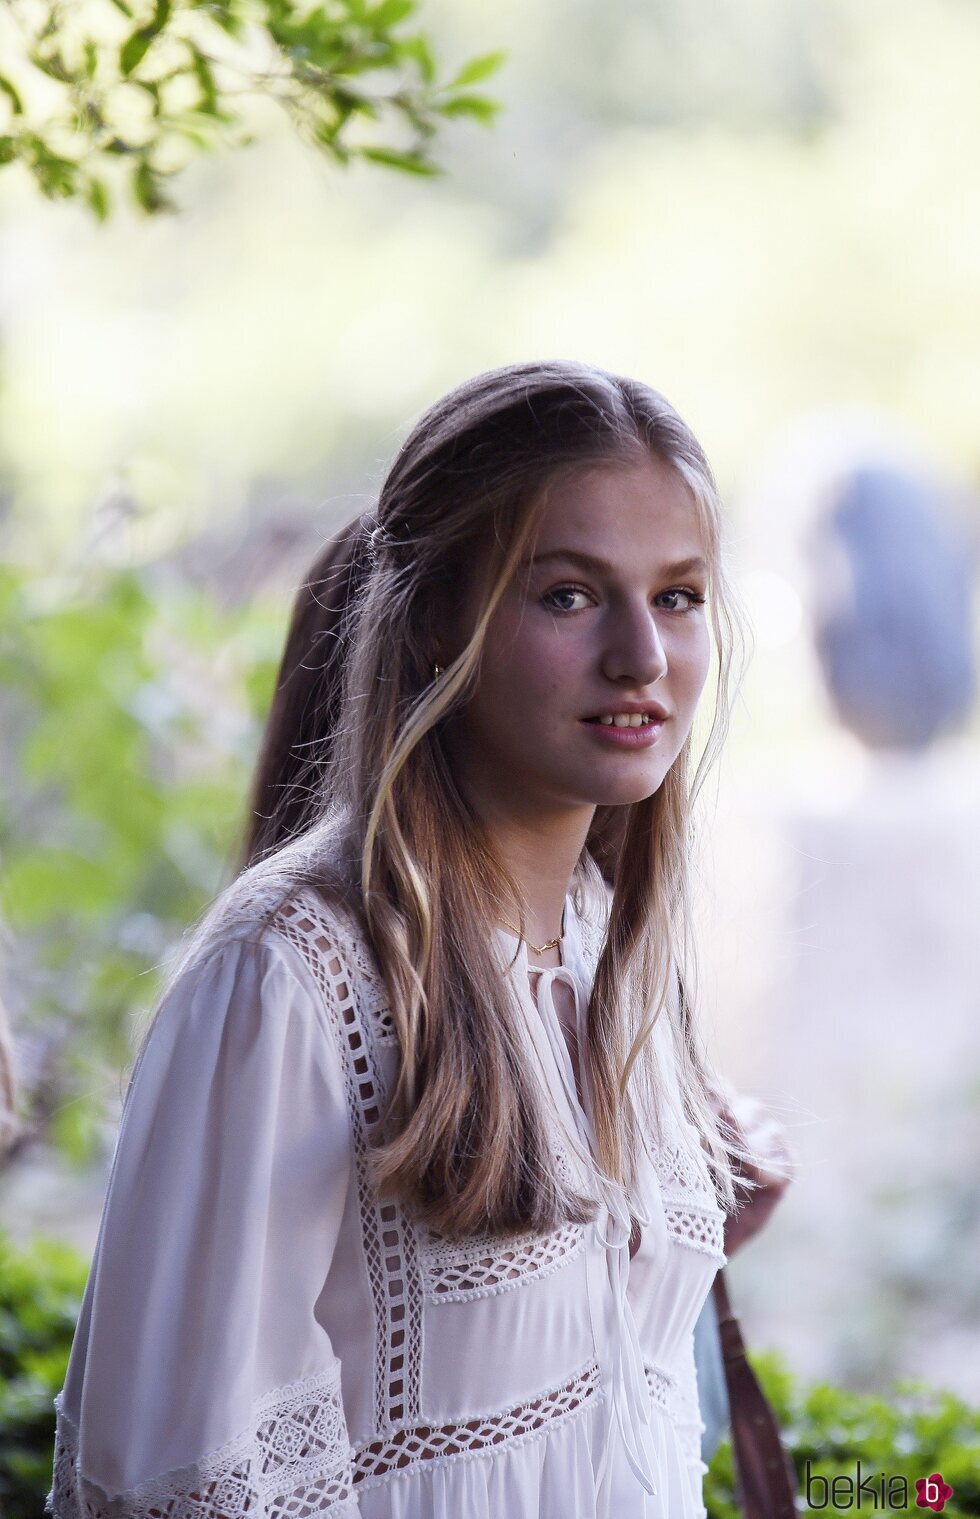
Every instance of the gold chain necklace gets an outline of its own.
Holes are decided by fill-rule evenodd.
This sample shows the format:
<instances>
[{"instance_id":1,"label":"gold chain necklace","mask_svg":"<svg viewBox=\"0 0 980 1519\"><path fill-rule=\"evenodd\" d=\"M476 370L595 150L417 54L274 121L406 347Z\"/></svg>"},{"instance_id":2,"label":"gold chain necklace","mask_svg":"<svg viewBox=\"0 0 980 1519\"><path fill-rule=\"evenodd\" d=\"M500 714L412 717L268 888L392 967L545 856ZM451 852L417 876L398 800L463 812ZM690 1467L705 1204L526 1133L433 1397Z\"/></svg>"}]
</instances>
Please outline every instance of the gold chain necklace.
<instances>
[{"instance_id":1,"label":"gold chain necklace","mask_svg":"<svg viewBox=\"0 0 980 1519\"><path fill-rule=\"evenodd\" d=\"M561 929L558 936L542 946L538 947L525 940L529 949L534 953L539 955L557 947L562 943L565 932L565 908L563 905ZM512 932L520 939L524 937L520 930L505 920L499 920L501 924Z\"/></svg>"}]
</instances>

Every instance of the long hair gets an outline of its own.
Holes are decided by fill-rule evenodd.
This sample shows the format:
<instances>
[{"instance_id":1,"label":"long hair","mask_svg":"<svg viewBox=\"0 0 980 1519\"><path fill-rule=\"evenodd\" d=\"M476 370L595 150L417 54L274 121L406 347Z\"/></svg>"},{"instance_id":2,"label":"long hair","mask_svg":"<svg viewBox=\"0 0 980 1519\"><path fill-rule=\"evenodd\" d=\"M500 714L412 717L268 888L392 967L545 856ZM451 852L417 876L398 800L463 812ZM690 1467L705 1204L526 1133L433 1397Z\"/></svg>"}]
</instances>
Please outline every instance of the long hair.
<instances>
[{"instance_id":1,"label":"long hair","mask_svg":"<svg viewBox=\"0 0 980 1519\"><path fill-rule=\"evenodd\" d=\"M707 460L689 428L664 398L645 385L577 363L520 364L479 376L450 393L420 418L383 483L376 511L348 529L349 579L336 575L341 657L323 667L313 702L296 695L301 711L337 712L333 732L316 734L323 785L307 831L245 873L285 896L303 880L357 905L386 985L400 1052L397 1077L371 1156L375 1183L433 1227L455 1235L553 1228L561 1219L587 1217L589 1201L571 1192L554 1165L542 1093L527 1063L517 1002L509 996L494 945L500 913L518 894L481 821L457 784L446 742L447 728L475 688L489 620L533 540L550 485L584 469L656 456L682 476L698 516L709 565L709 614L717 658L715 710L704 751L694 764L690 736L656 794L638 803L598 813L589 839L599 850L617 834L608 925L588 1009L587 1054L599 1164L612 1179L631 1184L641 1146L671 1087L650 1034L664 1009L671 1008L676 975L691 983L689 852L692 801L725 735L738 627L725 575L720 505ZM692 1018L669 1018L683 1117L701 1132L720 1198L732 1204L729 1151L711 1110L707 1070ZM462 590L475 619L472 637L437 682L431 674L440 633ZM253 856L292 833L288 811L261 801L265 819L284 824L256 841ZM298 752L286 727L269 733L262 758ZM578 892L601 879L587 844L576 874Z\"/></svg>"},{"instance_id":2,"label":"long hair","mask_svg":"<svg viewBox=\"0 0 980 1519\"><path fill-rule=\"evenodd\" d=\"M283 846L310 826L320 810L324 773L339 718L342 679L349 646L352 616L370 560L370 518L357 518L333 537L317 555L295 597L289 628L253 777L240 860L243 869Z\"/></svg>"}]
</instances>

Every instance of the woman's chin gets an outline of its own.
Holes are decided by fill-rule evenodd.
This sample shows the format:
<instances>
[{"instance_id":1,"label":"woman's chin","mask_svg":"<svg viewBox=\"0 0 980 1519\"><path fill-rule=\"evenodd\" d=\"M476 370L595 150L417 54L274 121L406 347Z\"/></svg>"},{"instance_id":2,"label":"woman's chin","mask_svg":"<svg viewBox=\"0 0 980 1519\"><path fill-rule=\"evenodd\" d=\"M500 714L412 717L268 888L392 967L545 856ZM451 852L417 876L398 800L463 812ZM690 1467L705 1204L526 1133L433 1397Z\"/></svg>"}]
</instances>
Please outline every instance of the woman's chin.
<instances>
[{"instance_id":1,"label":"woman's chin","mask_svg":"<svg viewBox=\"0 0 980 1519\"><path fill-rule=\"evenodd\" d=\"M665 778L664 773L658 770L655 774L642 777L624 777L611 780L606 785L593 787L593 803L597 806L627 806L646 800L659 790Z\"/></svg>"}]
</instances>

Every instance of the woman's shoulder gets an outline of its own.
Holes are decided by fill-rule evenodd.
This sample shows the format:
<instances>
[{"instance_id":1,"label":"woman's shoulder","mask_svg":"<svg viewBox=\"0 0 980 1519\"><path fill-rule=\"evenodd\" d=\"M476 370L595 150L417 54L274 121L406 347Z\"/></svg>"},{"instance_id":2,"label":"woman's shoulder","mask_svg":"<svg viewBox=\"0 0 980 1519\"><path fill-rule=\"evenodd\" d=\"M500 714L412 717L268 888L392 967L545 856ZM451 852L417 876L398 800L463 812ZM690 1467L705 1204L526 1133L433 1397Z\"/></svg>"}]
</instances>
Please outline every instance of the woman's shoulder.
<instances>
[{"instance_id":1,"label":"woman's shoulder","mask_svg":"<svg viewBox=\"0 0 980 1519\"><path fill-rule=\"evenodd\" d=\"M150 1093L168 1091L177 1071L185 1084L214 1086L215 1094L227 1092L227 1072L235 1072L235 1082L258 1060L273 1076L298 1060L308 1077L293 1073L287 1082L322 1080L337 1100L337 1110L346 1109L345 1076L355 1034L363 1047L385 1037L390 1020L382 987L355 915L311 887L292 889L282 900L240 895L222 905L221 917L204 923L173 970L142 1038L131 1074L130 1091L139 1090L144 1106ZM220 1070L226 1077L215 1084L207 1073Z\"/></svg>"},{"instance_id":2,"label":"woman's shoulder","mask_svg":"<svg viewBox=\"0 0 980 1519\"><path fill-rule=\"evenodd\" d=\"M235 886L193 938L179 968L199 967L229 953L253 961L281 960L304 980L311 978L321 989L325 978L333 981L353 978L364 983L379 979L365 924L355 905L338 892L306 881L272 888L262 882L244 882Z\"/></svg>"}]
</instances>

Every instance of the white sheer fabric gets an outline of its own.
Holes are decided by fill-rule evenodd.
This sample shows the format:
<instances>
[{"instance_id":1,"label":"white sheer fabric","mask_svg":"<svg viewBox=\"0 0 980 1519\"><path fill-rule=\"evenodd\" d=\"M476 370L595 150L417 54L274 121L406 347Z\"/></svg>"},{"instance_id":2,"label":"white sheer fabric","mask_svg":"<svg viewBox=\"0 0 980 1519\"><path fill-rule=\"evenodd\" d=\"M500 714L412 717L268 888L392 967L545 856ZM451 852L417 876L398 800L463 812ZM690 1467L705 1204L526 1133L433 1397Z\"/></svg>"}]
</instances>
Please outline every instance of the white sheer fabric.
<instances>
[{"instance_id":1,"label":"white sheer fabric","mask_svg":"<svg viewBox=\"0 0 980 1519\"><path fill-rule=\"evenodd\" d=\"M364 1165L371 1133L382 1112L397 1053L380 977L354 921L305 891L270 923L243 922L176 982L157 1017L127 1099L99 1238L58 1411L58 1438L50 1512L61 1519L331 1519L357 1514L363 1519L698 1519L703 1513L692 1328L722 1256L722 1222L693 1132L679 1128L653 1145L633 1211L644 1220L640 1249L630 1262L620 1199L608 1196L596 1225L566 1225L549 1235L448 1242L373 1194ZM528 983L526 952L501 930L501 968L512 977L526 1015L528 1047L553 1098L560 1159L572 1167L589 1164L589 1123L564 1070L550 998L557 978L565 981L584 1012L601 938L600 903L581 916L569 897L563 969Z\"/></svg>"}]
</instances>

